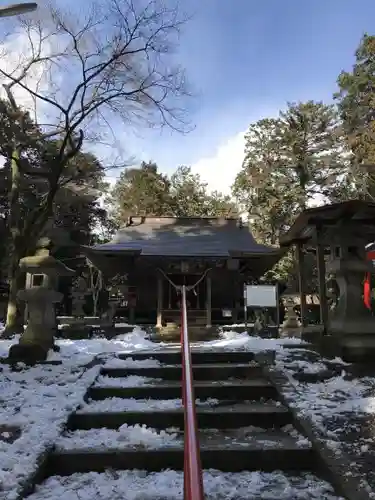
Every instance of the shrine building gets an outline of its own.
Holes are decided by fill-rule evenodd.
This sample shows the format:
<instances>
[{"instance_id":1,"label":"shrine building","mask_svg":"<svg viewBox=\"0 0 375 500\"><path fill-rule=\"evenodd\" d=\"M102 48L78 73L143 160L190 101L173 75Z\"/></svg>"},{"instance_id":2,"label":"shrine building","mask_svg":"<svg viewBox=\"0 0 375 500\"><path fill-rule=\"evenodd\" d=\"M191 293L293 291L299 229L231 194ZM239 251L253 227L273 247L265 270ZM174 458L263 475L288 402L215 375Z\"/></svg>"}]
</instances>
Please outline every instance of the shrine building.
<instances>
[{"instance_id":1,"label":"shrine building","mask_svg":"<svg viewBox=\"0 0 375 500\"><path fill-rule=\"evenodd\" d=\"M127 289L128 321L132 324L150 324L160 328L173 324L178 325L180 320L180 295L175 287L184 284L191 288L187 293L189 323L198 326L207 326L243 322L244 318L243 288L245 284L258 279L280 259L284 252L278 248L270 247L257 243L251 233L250 228L237 218L201 218L195 217L185 218L163 217L130 217L126 226L120 229L111 242L93 247L85 247L84 251L93 264L108 278L118 275L124 276Z\"/></svg>"}]
</instances>

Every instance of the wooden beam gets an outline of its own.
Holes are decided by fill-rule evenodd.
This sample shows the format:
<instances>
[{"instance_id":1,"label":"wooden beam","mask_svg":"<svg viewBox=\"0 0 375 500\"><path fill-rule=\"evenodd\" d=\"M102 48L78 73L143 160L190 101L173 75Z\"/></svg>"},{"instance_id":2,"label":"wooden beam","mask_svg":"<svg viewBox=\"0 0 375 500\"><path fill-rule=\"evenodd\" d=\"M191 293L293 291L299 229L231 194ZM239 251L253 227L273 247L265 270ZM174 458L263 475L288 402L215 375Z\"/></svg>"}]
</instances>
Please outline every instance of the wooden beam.
<instances>
[{"instance_id":1,"label":"wooden beam","mask_svg":"<svg viewBox=\"0 0 375 500\"><path fill-rule=\"evenodd\" d=\"M296 254L298 265L299 290L300 296L301 320L302 327L308 325L307 317L306 294L306 275L304 265L304 256L303 247L301 243L297 243L296 248Z\"/></svg>"},{"instance_id":2,"label":"wooden beam","mask_svg":"<svg viewBox=\"0 0 375 500\"><path fill-rule=\"evenodd\" d=\"M156 326L159 328L163 327L162 326L162 319L163 299L163 277L160 272L158 272L157 279L157 321Z\"/></svg>"},{"instance_id":3,"label":"wooden beam","mask_svg":"<svg viewBox=\"0 0 375 500\"><path fill-rule=\"evenodd\" d=\"M320 320L323 327L324 334L328 333L327 332L328 322L328 307L326 293L326 274L324 254L324 246L320 243L319 234L320 230L317 227L316 234L316 239L317 243L316 248L316 252L318 275L319 292L320 312Z\"/></svg>"},{"instance_id":4,"label":"wooden beam","mask_svg":"<svg viewBox=\"0 0 375 500\"><path fill-rule=\"evenodd\" d=\"M211 305L212 289L212 285L210 272L208 272L206 276L206 325L208 328L212 326L211 311Z\"/></svg>"}]
</instances>

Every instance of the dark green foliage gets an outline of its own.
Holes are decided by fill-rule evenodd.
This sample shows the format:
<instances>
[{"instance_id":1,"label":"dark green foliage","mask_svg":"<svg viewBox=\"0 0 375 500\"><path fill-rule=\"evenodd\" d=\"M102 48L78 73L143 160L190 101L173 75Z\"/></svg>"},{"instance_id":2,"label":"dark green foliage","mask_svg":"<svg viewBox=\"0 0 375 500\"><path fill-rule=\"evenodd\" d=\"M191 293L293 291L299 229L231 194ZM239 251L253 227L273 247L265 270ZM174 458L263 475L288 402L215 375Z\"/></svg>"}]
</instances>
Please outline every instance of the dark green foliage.
<instances>
[{"instance_id":1,"label":"dark green foliage","mask_svg":"<svg viewBox=\"0 0 375 500\"><path fill-rule=\"evenodd\" d=\"M289 104L285 112L280 112L278 119L263 119L251 125L246 135L245 156L242 169L237 176L233 188L233 193L244 211L248 213L252 232L259 242L276 246L281 234L287 231L299 213L312 203L317 203L329 200L332 192L337 190L346 174L343 166L342 141L339 130L338 120L334 107L318 102L309 101L305 103ZM267 278L288 280L296 283L296 266L293 254L289 253L267 276Z\"/></svg>"},{"instance_id":2,"label":"dark green foliage","mask_svg":"<svg viewBox=\"0 0 375 500\"><path fill-rule=\"evenodd\" d=\"M375 37L365 34L355 54L356 60L351 72L343 71L338 78L339 91L335 96L337 100L344 133L349 147L352 153L351 164L352 183L359 196L365 198L375 199L375 184L374 169L367 166L375 164Z\"/></svg>"},{"instance_id":3,"label":"dark green foliage","mask_svg":"<svg viewBox=\"0 0 375 500\"><path fill-rule=\"evenodd\" d=\"M47 198L50 187L50 178L54 173L53 166L59 147L59 141L45 139L26 113L17 117L5 100L0 102L0 154L4 160L0 173L0 257L2 264L2 278L6 280L9 251L9 194L11 187L11 159L14 144L22 144L19 164L21 175L18 203L13 208L13 228L17 227L19 233L18 248L21 255L32 251L37 239L45 232L57 227L62 228L76 244L90 244L92 237L92 231L99 221L106 221L106 213L98 204L97 198L106 188L104 181L105 169L92 154L80 152L70 160L64 168L59 181L59 188L55 196L51 211L44 224L31 224L32 219L39 223L38 214Z\"/></svg>"},{"instance_id":4,"label":"dark green foliage","mask_svg":"<svg viewBox=\"0 0 375 500\"><path fill-rule=\"evenodd\" d=\"M237 212L234 204L229 197L217 192L209 193L206 185L197 174L193 174L189 166L180 166L170 178L159 172L156 164L152 162L147 163L143 162L139 168L128 169L122 172L112 192L111 203L114 218L120 225L126 222L127 218L132 215L165 216L187 217L198 216L206 217L213 216L235 216Z\"/></svg>"}]
</instances>

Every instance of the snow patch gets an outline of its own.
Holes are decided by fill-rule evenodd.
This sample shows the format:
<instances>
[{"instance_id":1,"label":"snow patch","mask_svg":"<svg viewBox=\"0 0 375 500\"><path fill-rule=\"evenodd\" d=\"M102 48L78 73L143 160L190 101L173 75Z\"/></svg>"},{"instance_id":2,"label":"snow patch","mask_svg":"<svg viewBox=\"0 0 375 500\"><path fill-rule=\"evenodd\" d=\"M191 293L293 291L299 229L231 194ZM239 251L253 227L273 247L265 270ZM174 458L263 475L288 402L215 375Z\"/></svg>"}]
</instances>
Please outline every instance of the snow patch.
<instances>
[{"instance_id":1,"label":"snow patch","mask_svg":"<svg viewBox=\"0 0 375 500\"><path fill-rule=\"evenodd\" d=\"M226 331L220 333L220 338L215 340L202 342L193 343L191 347L197 347L201 350L218 350L235 351L239 350L252 351L274 350L278 351L283 349L284 346L291 345L301 345L301 347L307 343L298 338L275 338L265 339L258 336L251 336L246 332L239 333L234 331Z\"/></svg>"},{"instance_id":2,"label":"snow patch","mask_svg":"<svg viewBox=\"0 0 375 500\"><path fill-rule=\"evenodd\" d=\"M126 377L111 377L102 375L97 379L96 386L105 387L134 387L155 385L157 383L162 382L162 379L146 377L142 376L134 375L130 375Z\"/></svg>"},{"instance_id":3,"label":"snow patch","mask_svg":"<svg viewBox=\"0 0 375 500\"><path fill-rule=\"evenodd\" d=\"M147 333L136 326L133 331L128 333L119 335L110 340L103 338L83 339L79 340L59 339L56 342L60 349L60 353L51 353L49 359L52 360L61 360L67 364L81 365L89 363L95 356L116 353L120 352L129 353L140 350L156 350L161 346L147 339Z\"/></svg>"},{"instance_id":4,"label":"snow patch","mask_svg":"<svg viewBox=\"0 0 375 500\"><path fill-rule=\"evenodd\" d=\"M149 473L135 470L133 471L109 471L105 473L97 473L77 474L67 477L51 477L30 496L28 500L58 500L62 498L87 500L94 498L101 500L183 500L183 473L169 470L157 473ZM297 477L277 472L270 473L258 472L225 473L214 470L205 470L203 474L205 496L206 500L246 500L250 497L259 498L278 498L278 500L320 500L324 498L328 500L340 500L333 491L330 485L314 476L307 474Z\"/></svg>"},{"instance_id":5,"label":"snow patch","mask_svg":"<svg viewBox=\"0 0 375 500\"><path fill-rule=\"evenodd\" d=\"M78 412L79 413L105 413L131 411L137 412L148 411L158 411L179 409L183 407L181 399L156 400L150 399L138 399L130 398L126 399L113 397L102 400L92 400L82 405ZM210 398L206 400L196 400L197 407L213 407L219 403L218 399Z\"/></svg>"},{"instance_id":6,"label":"snow patch","mask_svg":"<svg viewBox=\"0 0 375 500\"><path fill-rule=\"evenodd\" d=\"M155 359L150 358L150 359L137 360L130 357L125 359L121 359L116 357L108 360L104 365L105 368L157 368L161 366L161 362Z\"/></svg>"},{"instance_id":7,"label":"snow patch","mask_svg":"<svg viewBox=\"0 0 375 500\"><path fill-rule=\"evenodd\" d=\"M173 429L169 429L157 431L144 425L140 425L130 426L125 424L116 430L103 428L99 429L79 430L69 433L65 436L61 437L57 442L57 446L62 449L72 450L78 448L91 449L96 449L105 448L109 449L130 448L156 449L171 446L181 446L184 442Z\"/></svg>"}]
</instances>

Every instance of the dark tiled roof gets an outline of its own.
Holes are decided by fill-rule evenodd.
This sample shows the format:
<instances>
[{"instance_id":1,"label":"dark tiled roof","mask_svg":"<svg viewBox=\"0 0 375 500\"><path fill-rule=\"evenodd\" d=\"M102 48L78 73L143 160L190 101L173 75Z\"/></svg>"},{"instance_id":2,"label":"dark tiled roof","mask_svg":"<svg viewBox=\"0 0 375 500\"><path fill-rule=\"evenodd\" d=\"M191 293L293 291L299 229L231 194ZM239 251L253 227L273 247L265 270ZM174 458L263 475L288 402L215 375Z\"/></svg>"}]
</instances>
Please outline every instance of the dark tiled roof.
<instances>
[{"instance_id":1,"label":"dark tiled roof","mask_svg":"<svg viewBox=\"0 0 375 500\"><path fill-rule=\"evenodd\" d=\"M298 242L308 242L313 237L315 229L317 225L325 226L326 225L331 226L340 221L347 223L350 221L356 222L363 227L363 232L369 230L364 225L373 227L370 237L375 235L375 203L354 199L346 201L335 203L307 209L300 213L288 231L280 237L280 246L286 247Z\"/></svg>"},{"instance_id":2,"label":"dark tiled roof","mask_svg":"<svg viewBox=\"0 0 375 500\"><path fill-rule=\"evenodd\" d=\"M256 242L247 226L239 227L238 219L198 218L148 217L143 219L134 217L132 225L119 230L111 242L93 247L93 251L102 253L123 252L136 252L143 256L210 257L227 257L242 253L262 255L278 253L280 249L261 245Z\"/></svg>"}]
</instances>

